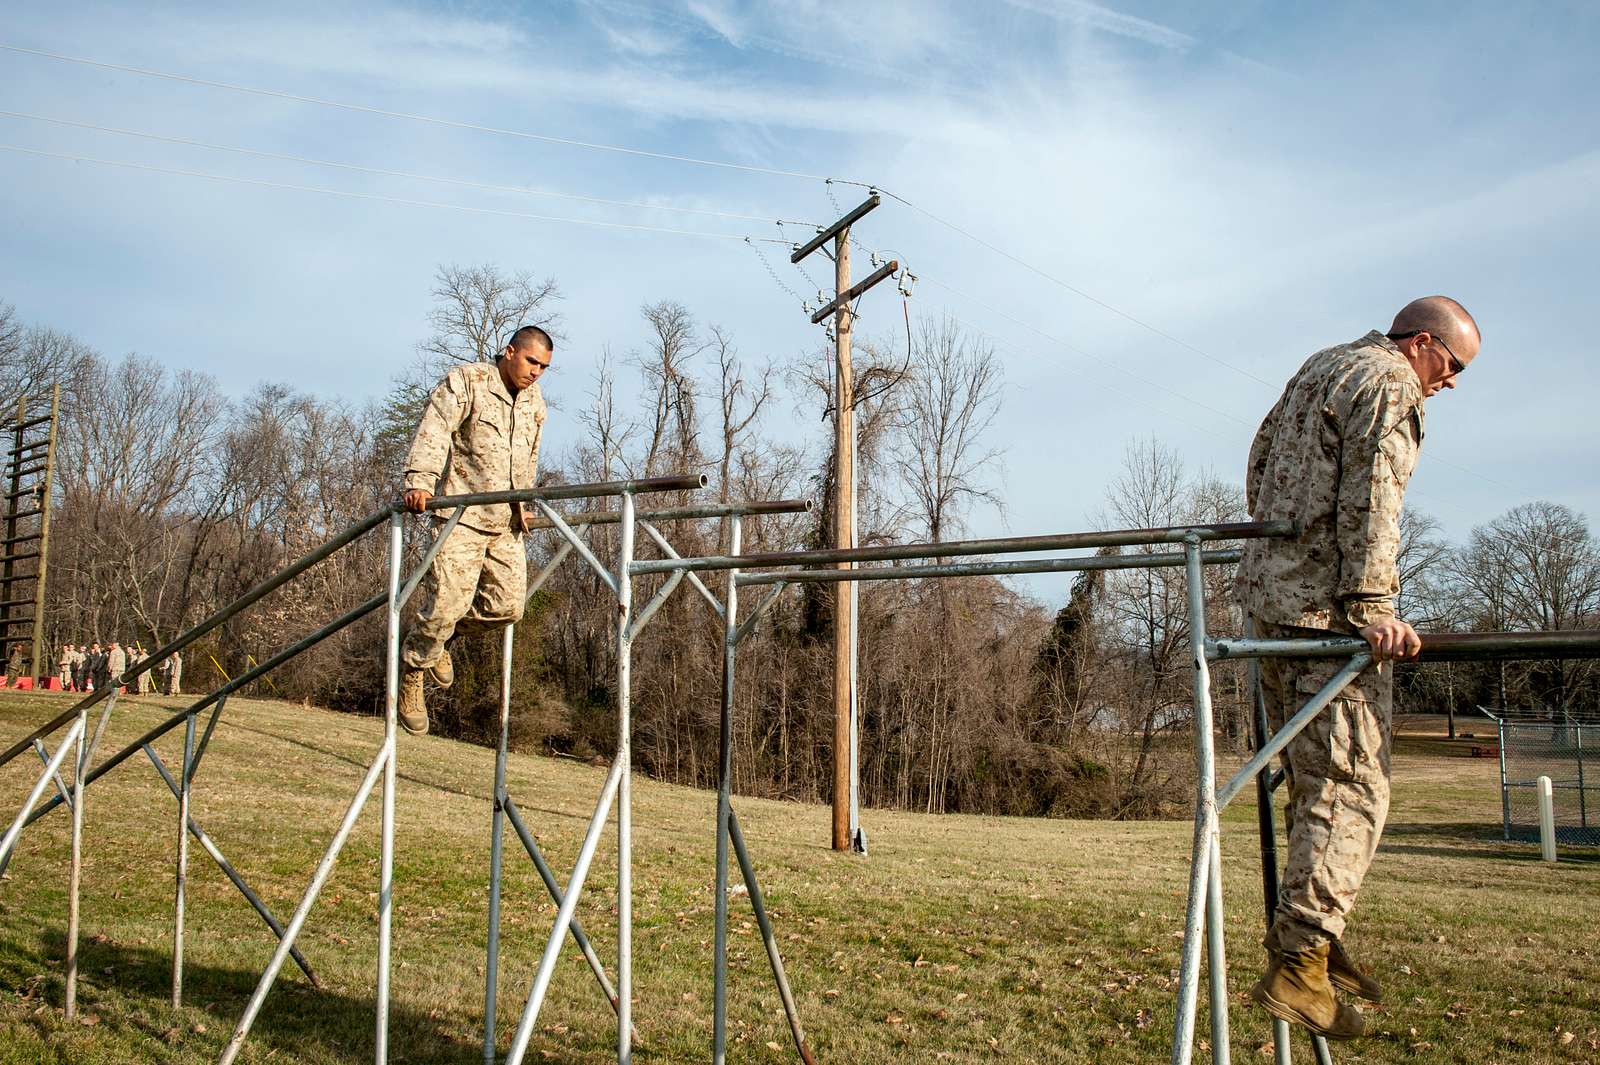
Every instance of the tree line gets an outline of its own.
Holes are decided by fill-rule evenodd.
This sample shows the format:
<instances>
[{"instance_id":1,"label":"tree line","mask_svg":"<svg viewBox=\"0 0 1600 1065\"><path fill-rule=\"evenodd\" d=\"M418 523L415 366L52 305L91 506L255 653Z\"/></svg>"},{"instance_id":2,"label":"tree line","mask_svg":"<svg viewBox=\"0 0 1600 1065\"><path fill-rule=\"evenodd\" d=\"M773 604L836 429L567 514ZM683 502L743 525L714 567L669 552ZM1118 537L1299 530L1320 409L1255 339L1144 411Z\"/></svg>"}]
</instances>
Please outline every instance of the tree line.
<instances>
[{"instance_id":1,"label":"tree line","mask_svg":"<svg viewBox=\"0 0 1600 1065\"><path fill-rule=\"evenodd\" d=\"M381 399L356 404L269 382L229 399L211 377L134 354L115 360L0 303L0 397L61 388L45 655L64 642L118 639L157 646L393 498L417 408L449 364L491 358L512 327L533 321L562 337L560 285L498 268L443 266L431 284L430 333L419 341L416 362ZM1064 603L1045 603L999 577L864 583L859 602L861 795L866 804L912 809L1059 816L1151 817L1181 810L1192 782L1187 597L1181 568L1080 573ZM640 308L646 342L616 358L606 351L582 391L566 389L566 408L551 412L579 431L567 453L540 455L543 485L706 471L720 499L814 498L812 513L747 518L746 552L824 546L832 523L831 366L825 348L788 361L747 356L729 332L666 300ZM959 539L978 507L999 506L1003 458L990 440L1001 407L1003 368L989 342L950 319L924 318L903 334L858 340L858 540L863 544ZM1426 631L1577 628L1600 624L1600 549L1582 516L1555 502L1523 502L1453 545L1435 520L1411 510L1403 524L1402 612ZM827 799L832 781L831 588L807 584L787 592L739 651L734 773L738 790L801 800ZM573 558L553 572L519 627L514 658L513 745L586 760L614 751L614 616L601 580ZM634 752L639 768L663 779L703 787L716 783L722 622L687 588L671 598L634 644ZM382 588L381 538L367 536L206 637L187 656L186 678L195 691L235 675ZM1400 674L1399 708L1421 712L1486 705L1593 715L1600 679L1590 662L1411 667ZM1233 480L1190 468L1155 438L1131 440L1094 516L1103 528L1243 520L1243 491ZM274 672L256 691L368 714L382 706L382 620L370 617ZM498 720L498 637L458 640L456 685L430 697L436 731L491 743ZM1248 745L1251 707L1242 664L1220 663L1214 674L1218 729L1225 743ZM1241 620L1228 566L1206 571L1209 628L1237 632ZM681 521L663 529L683 556L727 550L719 522ZM617 526L594 524L586 535L600 558L615 557ZM805 441L786 440L773 424L786 408L813 430ZM541 567L558 545L552 533L528 537L530 565ZM426 522L408 524L407 547L413 561L428 543ZM633 402L621 397L624 374L637 384ZM653 497L648 507L690 502L687 497ZM660 584L639 580L640 603Z\"/></svg>"}]
</instances>

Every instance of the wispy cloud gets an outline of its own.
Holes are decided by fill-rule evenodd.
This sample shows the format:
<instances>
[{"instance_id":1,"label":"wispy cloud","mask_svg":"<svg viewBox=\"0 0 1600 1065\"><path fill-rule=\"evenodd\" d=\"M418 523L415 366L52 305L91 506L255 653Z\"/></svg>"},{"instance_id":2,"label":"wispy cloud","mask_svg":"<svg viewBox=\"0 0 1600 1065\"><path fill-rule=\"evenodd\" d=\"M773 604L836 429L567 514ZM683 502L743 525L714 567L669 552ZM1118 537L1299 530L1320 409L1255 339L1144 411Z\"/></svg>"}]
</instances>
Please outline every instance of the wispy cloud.
<instances>
[{"instance_id":1,"label":"wispy cloud","mask_svg":"<svg viewBox=\"0 0 1600 1065\"><path fill-rule=\"evenodd\" d=\"M1089 29L1130 39L1161 48L1176 51L1186 51L1196 43L1194 37L1165 25L1083 0L1004 0L1012 7Z\"/></svg>"}]
</instances>

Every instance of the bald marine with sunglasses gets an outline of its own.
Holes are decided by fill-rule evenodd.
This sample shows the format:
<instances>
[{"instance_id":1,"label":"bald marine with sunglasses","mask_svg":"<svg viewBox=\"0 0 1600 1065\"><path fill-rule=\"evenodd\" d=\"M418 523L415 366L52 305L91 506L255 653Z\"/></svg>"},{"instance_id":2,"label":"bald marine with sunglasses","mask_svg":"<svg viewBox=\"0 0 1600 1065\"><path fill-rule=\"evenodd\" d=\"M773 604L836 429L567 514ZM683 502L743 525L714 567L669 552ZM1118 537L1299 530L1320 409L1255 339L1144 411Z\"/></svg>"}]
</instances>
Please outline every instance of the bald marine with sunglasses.
<instances>
[{"instance_id":1,"label":"bald marine with sunglasses","mask_svg":"<svg viewBox=\"0 0 1600 1065\"><path fill-rule=\"evenodd\" d=\"M1478 353L1481 338L1475 321L1455 299L1430 295L1402 308L1387 333L1371 332L1357 340L1316 352L1300 368L1260 427L1250 450L1246 480L1247 506L1254 521L1292 519L1302 528L1297 538L1248 540L1237 576L1242 605L1257 637L1296 638L1359 635L1371 645L1374 661L1285 750L1289 827L1288 856L1274 919L1265 939L1269 967L1251 995L1274 1015L1330 1038L1354 1038L1365 1031L1361 1012L1336 998L1335 989L1377 1002L1380 987L1351 962L1341 943L1347 917L1376 850L1389 804L1393 661L1414 657L1422 646L1414 629L1396 614L1401 503L1422 443L1424 401L1454 384ZM1260 662L1262 692L1271 726L1277 730L1341 668L1343 660L1268 658Z\"/></svg>"}]
</instances>

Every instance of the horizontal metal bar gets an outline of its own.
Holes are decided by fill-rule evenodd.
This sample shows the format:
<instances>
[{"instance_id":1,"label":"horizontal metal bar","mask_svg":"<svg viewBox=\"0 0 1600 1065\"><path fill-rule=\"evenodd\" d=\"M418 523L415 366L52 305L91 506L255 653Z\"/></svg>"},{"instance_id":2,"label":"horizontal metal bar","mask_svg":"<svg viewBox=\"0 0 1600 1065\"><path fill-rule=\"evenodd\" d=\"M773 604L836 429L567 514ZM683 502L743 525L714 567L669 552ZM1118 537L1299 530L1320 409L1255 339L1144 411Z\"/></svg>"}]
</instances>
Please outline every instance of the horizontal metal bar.
<instances>
[{"instance_id":1,"label":"horizontal metal bar","mask_svg":"<svg viewBox=\"0 0 1600 1065\"><path fill-rule=\"evenodd\" d=\"M846 306L853 300L890 276L900 268L897 260L891 260L876 270L866 278L837 296L827 304L811 315L811 324L819 324L842 307Z\"/></svg>"},{"instance_id":2,"label":"horizontal metal bar","mask_svg":"<svg viewBox=\"0 0 1600 1065\"><path fill-rule=\"evenodd\" d=\"M1325 709L1362 670L1372 663L1371 654L1361 653L1355 655L1291 718L1216 793L1216 808L1219 813L1244 788L1254 782L1255 777L1301 732Z\"/></svg>"},{"instance_id":3,"label":"horizontal metal bar","mask_svg":"<svg viewBox=\"0 0 1600 1065\"><path fill-rule=\"evenodd\" d=\"M791 256L791 263L798 263L814 252L829 240L880 205L881 197L876 193L872 193L869 197L838 220L818 232L813 238L794 250Z\"/></svg>"},{"instance_id":4,"label":"horizontal metal bar","mask_svg":"<svg viewBox=\"0 0 1600 1065\"><path fill-rule=\"evenodd\" d=\"M793 583L835 583L868 580L882 580L1103 570L1178 567L1186 565L1185 555L1175 552L1139 555L1089 556L1070 558L1025 560L916 566L739 573L735 580L739 586ZM1240 561L1241 551L1233 549L1202 552L1202 562L1208 564L1230 564Z\"/></svg>"},{"instance_id":5,"label":"horizontal metal bar","mask_svg":"<svg viewBox=\"0 0 1600 1065\"><path fill-rule=\"evenodd\" d=\"M1600 658L1600 630L1556 630L1540 632L1506 632L1421 634L1422 650L1416 661L1512 660L1537 660L1567 658ZM1257 657L1340 657L1369 649L1366 641L1355 637L1338 636L1325 638L1295 639L1260 639L1224 638L1208 641L1207 656L1216 659Z\"/></svg>"},{"instance_id":6,"label":"horizontal metal bar","mask_svg":"<svg viewBox=\"0 0 1600 1065\"><path fill-rule=\"evenodd\" d=\"M751 515L810 512L813 508L813 501L806 499L717 503L638 512L635 519L641 522L657 522ZM586 511L562 516L571 524L614 524L620 521L620 511ZM555 527L547 518L532 518L526 527L532 530L550 529Z\"/></svg>"},{"instance_id":7,"label":"horizontal metal bar","mask_svg":"<svg viewBox=\"0 0 1600 1065\"><path fill-rule=\"evenodd\" d=\"M828 565L838 563L929 559L973 555L998 555L1119 546L1136 546L1184 542L1192 536L1205 541L1295 536L1297 526L1288 521L1267 522L1226 523L1210 526L1181 526L1087 532L932 543L901 544L845 549L761 553L736 556L717 556L678 560L646 560L633 563L629 571L635 574L657 573L685 567L693 571L740 569L756 567Z\"/></svg>"},{"instance_id":8,"label":"horizontal metal bar","mask_svg":"<svg viewBox=\"0 0 1600 1065\"><path fill-rule=\"evenodd\" d=\"M699 474L535 488L433 497L425 508L431 511L459 506L476 506L502 503L546 501L552 500L697 490L706 487L709 482L707 475ZM398 503L391 509L401 509Z\"/></svg>"}]
</instances>

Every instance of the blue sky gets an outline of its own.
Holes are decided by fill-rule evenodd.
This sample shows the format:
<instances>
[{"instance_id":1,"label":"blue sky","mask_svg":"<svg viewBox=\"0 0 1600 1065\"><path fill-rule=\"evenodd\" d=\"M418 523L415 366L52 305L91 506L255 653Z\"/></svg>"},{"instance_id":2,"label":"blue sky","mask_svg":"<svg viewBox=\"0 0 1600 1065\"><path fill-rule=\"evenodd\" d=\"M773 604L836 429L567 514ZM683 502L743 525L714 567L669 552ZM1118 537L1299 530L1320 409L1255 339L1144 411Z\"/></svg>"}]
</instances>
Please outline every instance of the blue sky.
<instances>
[{"instance_id":1,"label":"blue sky","mask_svg":"<svg viewBox=\"0 0 1600 1065\"><path fill-rule=\"evenodd\" d=\"M1600 123L1595 122L1600 15L1591 5L1117 5L1055 0L855 4L595 1L544 5L9 5L0 43L477 125L878 184L1052 276L1058 284L891 200L857 230L863 242L901 255L921 277L912 314L951 314L994 337L1006 367L1005 407L994 441L1005 453L1007 514L975 513L975 534L1084 528L1128 442L1152 435L1181 450L1192 465L1238 479L1250 434L1285 379L1310 351L1384 325L1405 300L1436 291L1459 297L1483 324L1484 351L1455 392L1434 399L1412 500L1458 536L1516 503L1542 497L1600 514L1596 356L1589 327L1600 215ZM243 185L0 151L0 293L25 319L72 331L112 356L131 350L213 373L232 394L268 378L357 402L381 393L424 335L430 277L440 262L491 263L560 280L569 339L547 390L570 410L579 405L603 349L621 357L643 342L639 305L670 298L734 332L746 357L787 359L816 349L821 336L739 236L776 236L775 218L825 222L837 213L822 181L668 161L346 110L0 51L0 109L363 167L752 216L763 221L599 205L271 160L10 117L0 119L0 145L400 199L726 234L722 239L608 229ZM867 298L861 329L886 335L901 327L898 298L886 288ZM795 437L822 432L814 412L778 411L776 422ZM780 277L803 295L816 288L767 246ZM577 439L576 422L557 418L547 440L558 450ZM833 198L848 207L863 190L835 185Z\"/></svg>"}]
</instances>

